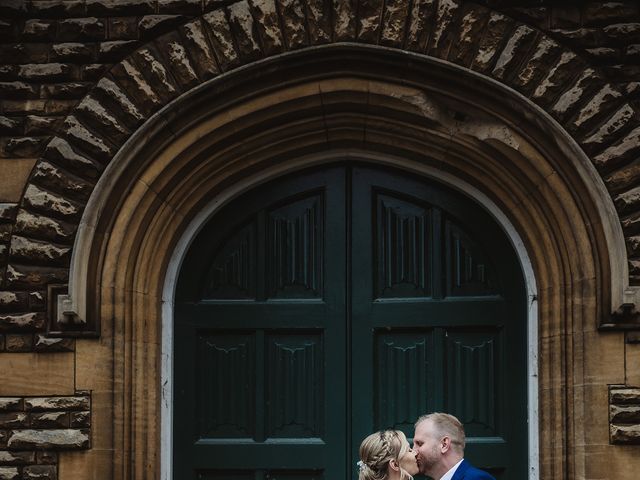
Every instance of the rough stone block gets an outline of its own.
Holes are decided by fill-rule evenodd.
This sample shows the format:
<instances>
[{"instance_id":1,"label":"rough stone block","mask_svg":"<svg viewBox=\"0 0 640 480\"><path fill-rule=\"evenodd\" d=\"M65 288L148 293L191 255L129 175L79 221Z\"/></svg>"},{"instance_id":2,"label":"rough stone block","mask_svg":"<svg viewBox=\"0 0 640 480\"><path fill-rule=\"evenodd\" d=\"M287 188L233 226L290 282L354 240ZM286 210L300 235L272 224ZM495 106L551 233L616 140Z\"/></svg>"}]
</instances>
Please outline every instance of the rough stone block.
<instances>
[{"instance_id":1,"label":"rough stone block","mask_svg":"<svg viewBox=\"0 0 640 480\"><path fill-rule=\"evenodd\" d=\"M3 202L5 203L0 203L0 221L7 221L12 222L17 211L18 207L17 203L9 203Z\"/></svg>"},{"instance_id":2,"label":"rough stone block","mask_svg":"<svg viewBox=\"0 0 640 480\"><path fill-rule=\"evenodd\" d=\"M20 65L18 75L23 79L33 81L48 82L63 81L73 79L73 72L71 67L69 64L61 63L48 63L46 64L30 64Z\"/></svg>"},{"instance_id":3,"label":"rough stone block","mask_svg":"<svg viewBox=\"0 0 640 480\"><path fill-rule=\"evenodd\" d=\"M17 74L18 65L0 65L0 80L5 81L3 80L14 81Z\"/></svg>"},{"instance_id":4,"label":"rough stone block","mask_svg":"<svg viewBox=\"0 0 640 480\"><path fill-rule=\"evenodd\" d=\"M91 411L84 411L80 412L71 412L71 421L70 426L73 428L89 428L91 425Z\"/></svg>"},{"instance_id":5,"label":"rough stone block","mask_svg":"<svg viewBox=\"0 0 640 480\"><path fill-rule=\"evenodd\" d=\"M8 352L31 352L33 349L33 334L8 334L4 336L6 344L5 349Z\"/></svg>"},{"instance_id":6,"label":"rough stone block","mask_svg":"<svg viewBox=\"0 0 640 480\"><path fill-rule=\"evenodd\" d=\"M356 34L357 1L353 0L347 0L343 1L333 1L333 23L335 38L336 41L354 41Z\"/></svg>"},{"instance_id":7,"label":"rough stone block","mask_svg":"<svg viewBox=\"0 0 640 480\"><path fill-rule=\"evenodd\" d=\"M179 29L185 45L191 57L194 61L193 66L199 77L204 80L214 77L219 73L219 69L210 45L209 45L204 28L200 20L197 20L186 24Z\"/></svg>"},{"instance_id":8,"label":"rough stone block","mask_svg":"<svg viewBox=\"0 0 640 480\"><path fill-rule=\"evenodd\" d=\"M5 351L5 335L1 334L0 335L0 352ZM5 258L6 258L6 255L2 254L0 254L0 259ZM5 259L4 261L6 261Z\"/></svg>"},{"instance_id":9,"label":"rough stone block","mask_svg":"<svg viewBox=\"0 0 640 480\"><path fill-rule=\"evenodd\" d=\"M22 158L34 158L39 157L43 150L49 137L18 137L16 138L8 138L1 147L5 157Z\"/></svg>"},{"instance_id":10,"label":"rough stone block","mask_svg":"<svg viewBox=\"0 0 640 480\"><path fill-rule=\"evenodd\" d=\"M70 417L69 412L58 411L60 412L53 412L33 413L31 416L31 427L36 429L41 428L69 428L70 424Z\"/></svg>"},{"instance_id":11,"label":"rough stone block","mask_svg":"<svg viewBox=\"0 0 640 480\"><path fill-rule=\"evenodd\" d=\"M36 453L27 451L28 452L18 452L0 451L0 465L10 466L15 465L24 465L31 464L35 463L36 459Z\"/></svg>"},{"instance_id":12,"label":"rough stone block","mask_svg":"<svg viewBox=\"0 0 640 480\"><path fill-rule=\"evenodd\" d=\"M37 267L15 264L9 264L7 267L6 281L9 288L24 288L28 289L44 287L50 283L64 283L68 282L69 273L67 268L59 268Z\"/></svg>"},{"instance_id":13,"label":"rough stone block","mask_svg":"<svg viewBox=\"0 0 640 480\"><path fill-rule=\"evenodd\" d=\"M640 127L637 127L617 142L607 148L601 153L595 156L593 159L594 164L601 169L606 169L614 167L626 161L634 158L640 151Z\"/></svg>"},{"instance_id":14,"label":"rough stone block","mask_svg":"<svg viewBox=\"0 0 640 480\"><path fill-rule=\"evenodd\" d=\"M25 404L26 410L35 411L58 411L62 410L66 411L71 410L88 410L90 405L90 400L88 396L62 396L58 397L33 397L25 399Z\"/></svg>"},{"instance_id":15,"label":"rough stone block","mask_svg":"<svg viewBox=\"0 0 640 480\"><path fill-rule=\"evenodd\" d=\"M56 22L53 20L31 19L25 21L24 28L22 34L23 39L31 41L49 41L54 40L56 31Z\"/></svg>"},{"instance_id":16,"label":"rough stone block","mask_svg":"<svg viewBox=\"0 0 640 480\"><path fill-rule=\"evenodd\" d=\"M624 43L633 43L640 42L640 23L621 23L619 24L609 25L603 28L604 33L607 38L613 41Z\"/></svg>"},{"instance_id":17,"label":"rough stone block","mask_svg":"<svg viewBox=\"0 0 640 480\"><path fill-rule=\"evenodd\" d=\"M0 397L0 412L7 412L20 411L24 410L24 400L20 397Z\"/></svg>"},{"instance_id":18,"label":"rough stone block","mask_svg":"<svg viewBox=\"0 0 640 480\"><path fill-rule=\"evenodd\" d=\"M114 41L100 42L98 50L98 60L101 61L117 62L121 60L126 56L136 49L139 44L138 40L118 40Z\"/></svg>"},{"instance_id":19,"label":"rough stone block","mask_svg":"<svg viewBox=\"0 0 640 480\"><path fill-rule=\"evenodd\" d=\"M41 465L58 464L58 453L54 451L38 451L36 454L36 463Z\"/></svg>"},{"instance_id":20,"label":"rough stone block","mask_svg":"<svg viewBox=\"0 0 640 480\"><path fill-rule=\"evenodd\" d=\"M577 72L586 72L588 76L589 69L584 68L582 61L572 52L564 52L553 67L549 71L547 75L540 82L533 92L532 97L537 103L544 105L549 105L553 103L564 89Z\"/></svg>"},{"instance_id":21,"label":"rough stone block","mask_svg":"<svg viewBox=\"0 0 640 480\"><path fill-rule=\"evenodd\" d=\"M306 11L308 26L308 30L311 44L323 44L331 41L331 32L332 30L330 20L331 4L331 0L308 0L302 3L306 5Z\"/></svg>"},{"instance_id":22,"label":"rough stone block","mask_svg":"<svg viewBox=\"0 0 640 480\"><path fill-rule=\"evenodd\" d=\"M256 30L253 17L249 6L248 1L244 0L237 3L232 4L228 7L229 19L229 23L237 44L240 56L247 61L251 61L260 58L262 54L258 40L255 35Z\"/></svg>"},{"instance_id":23,"label":"rough stone block","mask_svg":"<svg viewBox=\"0 0 640 480\"><path fill-rule=\"evenodd\" d=\"M537 34L535 30L523 25L521 25L512 33L505 46L498 56L496 63L492 71L492 75L496 78L500 79L504 79L514 73L516 67L522 62L522 58L526 56L533 45Z\"/></svg>"},{"instance_id":24,"label":"rough stone block","mask_svg":"<svg viewBox=\"0 0 640 480\"><path fill-rule=\"evenodd\" d=\"M631 123L636 121L636 112L629 104L625 104L616 112L594 133L581 142L581 144L587 153L591 154L612 143L623 129Z\"/></svg>"},{"instance_id":25,"label":"rough stone block","mask_svg":"<svg viewBox=\"0 0 640 480\"><path fill-rule=\"evenodd\" d=\"M147 78L154 91L164 104L179 95L178 87L172 77L162 57L155 48L145 47L135 52L132 56L139 70L147 73Z\"/></svg>"},{"instance_id":26,"label":"rough stone block","mask_svg":"<svg viewBox=\"0 0 640 480\"><path fill-rule=\"evenodd\" d=\"M31 180L48 189L60 192L76 200L85 201L89 196L94 186L78 177L73 176L56 166L46 161L42 160L36 164Z\"/></svg>"},{"instance_id":27,"label":"rough stone block","mask_svg":"<svg viewBox=\"0 0 640 480\"><path fill-rule=\"evenodd\" d=\"M117 84L121 87L127 98L132 99L136 109L144 116L149 116L163 104L154 90L144 77L138 68L127 59L114 67L110 73Z\"/></svg>"},{"instance_id":28,"label":"rough stone block","mask_svg":"<svg viewBox=\"0 0 640 480\"><path fill-rule=\"evenodd\" d=\"M50 17L81 17L85 15L85 4L84 0L66 0L62 1L58 0L30 0L30 11L38 15Z\"/></svg>"},{"instance_id":29,"label":"rough stone block","mask_svg":"<svg viewBox=\"0 0 640 480\"><path fill-rule=\"evenodd\" d=\"M26 133L24 129L24 122L22 118L18 117L16 118L12 118L0 115L0 135L12 135Z\"/></svg>"},{"instance_id":30,"label":"rough stone block","mask_svg":"<svg viewBox=\"0 0 640 480\"><path fill-rule=\"evenodd\" d=\"M284 51L284 42L281 31L278 13L275 0L259 0L252 2L253 9L253 13L256 19L256 27L261 37L265 52L268 56Z\"/></svg>"},{"instance_id":31,"label":"rough stone block","mask_svg":"<svg viewBox=\"0 0 640 480\"><path fill-rule=\"evenodd\" d=\"M25 261L29 263L34 263L42 265L63 266L67 265L70 259L70 255L71 247L59 246L46 241L34 240L13 234L11 241L10 253L12 260L19 261Z\"/></svg>"},{"instance_id":32,"label":"rough stone block","mask_svg":"<svg viewBox=\"0 0 640 480\"><path fill-rule=\"evenodd\" d=\"M16 480L20 478L18 468L14 467L0 467L0 480Z\"/></svg>"},{"instance_id":33,"label":"rough stone block","mask_svg":"<svg viewBox=\"0 0 640 480\"><path fill-rule=\"evenodd\" d=\"M186 18L180 15L146 15L139 21L138 28L141 39L150 39L175 28L178 25L184 22Z\"/></svg>"},{"instance_id":34,"label":"rough stone block","mask_svg":"<svg viewBox=\"0 0 640 480\"><path fill-rule=\"evenodd\" d=\"M155 12L155 2L152 0L86 0L87 15L104 16L125 16L142 15Z\"/></svg>"},{"instance_id":35,"label":"rough stone block","mask_svg":"<svg viewBox=\"0 0 640 480\"><path fill-rule=\"evenodd\" d=\"M46 307L46 297L47 293L45 289L44 291L32 291L28 293L29 301L29 311L45 311Z\"/></svg>"},{"instance_id":36,"label":"rough stone block","mask_svg":"<svg viewBox=\"0 0 640 480\"><path fill-rule=\"evenodd\" d=\"M382 24L382 31L380 41L381 44L394 47L401 48L405 38L406 20L409 13L410 2L406 0L394 0L386 2Z\"/></svg>"},{"instance_id":37,"label":"rough stone block","mask_svg":"<svg viewBox=\"0 0 640 480\"><path fill-rule=\"evenodd\" d=\"M108 19L109 24L108 37L109 40L138 40L138 17L117 17Z\"/></svg>"},{"instance_id":38,"label":"rough stone block","mask_svg":"<svg viewBox=\"0 0 640 480\"><path fill-rule=\"evenodd\" d=\"M610 404L627 405L640 405L640 388L611 388L609 393L610 397Z\"/></svg>"},{"instance_id":39,"label":"rough stone block","mask_svg":"<svg viewBox=\"0 0 640 480\"><path fill-rule=\"evenodd\" d=\"M532 55L518 74L514 79L514 83L527 93L548 73L548 68L552 61L558 56L561 49L560 45L552 39L546 36L542 36L535 47Z\"/></svg>"},{"instance_id":40,"label":"rough stone block","mask_svg":"<svg viewBox=\"0 0 640 480\"><path fill-rule=\"evenodd\" d=\"M632 2L588 2L582 13L582 21L585 26L600 26L609 25L624 21L625 19L632 18L638 14L638 7Z\"/></svg>"},{"instance_id":41,"label":"rough stone block","mask_svg":"<svg viewBox=\"0 0 640 480\"><path fill-rule=\"evenodd\" d=\"M626 405L628 406L610 405L610 422L616 424L640 424L640 405Z\"/></svg>"},{"instance_id":42,"label":"rough stone block","mask_svg":"<svg viewBox=\"0 0 640 480\"><path fill-rule=\"evenodd\" d=\"M0 413L0 429L12 429L25 427L29 425L29 418L27 413L23 412L8 412L6 413Z\"/></svg>"},{"instance_id":43,"label":"rough stone block","mask_svg":"<svg viewBox=\"0 0 640 480\"><path fill-rule=\"evenodd\" d=\"M489 17L484 35L480 41L478 50L472 64L472 69L482 72L486 72L490 70L493 64L503 39L507 32L512 29L513 22L508 17L496 12L492 12Z\"/></svg>"},{"instance_id":44,"label":"rough stone block","mask_svg":"<svg viewBox=\"0 0 640 480\"><path fill-rule=\"evenodd\" d=\"M3 99L21 99L38 98L39 94L38 87L24 82L15 81L13 82L0 82L0 97Z\"/></svg>"},{"instance_id":45,"label":"rough stone block","mask_svg":"<svg viewBox=\"0 0 640 480\"><path fill-rule=\"evenodd\" d=\"M44 315L40 312L28 312L30 313L14 314L4 314L0 315L0 331L5 332L20 331L22 332L40 330L45 327L45 320ZM7 344L9 343L9 339L7 339Z\"/></svg>"},{"instance_id":46,"label":"rough stone block","mask_svg":"<svg viewBox=\"0 0 640 480\"><path fill-rule=\"evenodd\" d=\"M566 40L568 44L578 47L585 48L595 48L604 45L602 29L586 28L580 28L572 30L556 29L551 30L553 35L560 38L561 43L565 43L561 40Z\"/></svg>"},{"instance_id":47,"label":"rough stone block","mask_svg":"<svg viewBox=\"0 0 640 480\"><path fill-rule=\"evenodd\" d=\"M49 56L49 45L45 43L8 43L4 45L0 44L0 62L10 64L41 63L47 63Z\"/></svg>"},{"instance_id":48,"label":"rough stone block","mask_svg":"<svg viewBox=\"0 0 640 480\"><path fill-rule=\"evenodd\" d=\"M106 26L103 19L92 17L86 18L74 18L61 20L58 24L57 40L62 41L70 41L74 42L83 41L100 41L105 39Z\"/></svg>"},{"instance_id":49,"label":"rough stone block","mask_svg":"<svg viewBox=\"0 0 640 480\"><path fill-rule=\"evenodd\" d=\"M609 84L606 84L594 94L592 99L585 103L585 104L578 113L573 123L573 128L584 131L591 130L602 115L612 110L622 96L621 92Z\"/></svg>"},{"instance_id":50,"label":"rough stone block","mask_svg":"<svg viewBox=\"0 0 640 480\"><path fill-rule=\"evenodd\" d=\"M0 312L13 312L26 311L28 308L28 294L24 292L0 291Z\"/></svg>"},{"instance_id":51,"label":"rough stone block","mask_svg":"<svg viewBox=\"0 0 640 480\"><path fill-rule=\"evenodd\" d=\"M42 212L55 218L59 218L65 220L69 220L78 219L81 214L81 207L73 202L61 196L44 190L30 183L27 187L24 197L24 205L34 210Z\"/></svg>"},{"instance_id":52,"label":"rough stone block","mask_svg":"<svg viewBox=\"0 0 640 480\"><path fill-rule=\"evenodd\" d=\"M581 15L580 8L576 5L553 5L551 12L551 26L554 28L575 28L581 26Z\"/></svg>"},{"instance_id":53,"label":"rough stone block","mask_svg":"<svg viewBox=\"0 0 640 480\"><path fill-rule=\"evenodd\" d=\"M6 448L6 445L8 437L8 431L4 430L0 430L0 448Z\"/></svg>"},{"instance_id":54,"label":"rough stone block","mask_svg":"<svg viewBox=\"0 0 640 480\"><path fill-rule=\"evenodd\" d=\"M39 334L35 334L35 340L34 351L39 352L66 352L75 350L75 340L71 338L52 338Z\"/></svg>"},{"instance_id":55,"label":"rough stone block","mask_svg":"<svg viewBox=\"0 0 640 480\"><path fill-rule=\"evenodd\" d=\"M640 425L610 425L610 433L611 443L616 444L640 444Z\"/></svg>"},{"instance_id":56,"label":"rough stone block","mask_svg":"<svg viewBox=\"0 0 640 480\"><path fill-rule=\"evenodd\" d=\"M45 108L43 113L46 115L67 115L76 106L77 100L50 99L45 102Z\"/></svg>"},{"instance_id":57,"label":"rough stone block","mask_svg":"<svg viewBox=\"0 0 640 480\"><path fill-rule=\"evenodd\" d=\"M283 19L283 32L287 45L290 50L301 48L309 44L307 33L306 21L304 9L304 3L297 0L279 0L280 12ZM406 0L390 0L386 2L387 4L387 11L389 12L394 8L394 4ZM360 3L362 9L364 2ZM377 23L380 24L379 18Z\"/></svg>"},{"instance_id":58,"label":"rough stone block","mask_svg":"<svg viewBox=\"0 0 640 480\"><path fill-rule=\"evenodd\" d=\"M103 164L108 163L115 153L114 147L106 142L100 133L94 133L77 117L73 115L69 115L64 122L64 132L67 139L76 145L81 149Z\"/></svg>"},{"instance_id":59,"label":"rough stone block","mask_svg":"<svg viewBox=\"0 0 640 480\"><path fill-rule=\"evenodd\" d=\"M110 79L106 77L100 80L92 92L92 95L107 105L129 130L133 130L144 120L143 116L134 104L118 85Z\"/></svg>"},{"instance_id":60,"label":"rough stone block","mask_svg":"<svg viewBox=\"0 0 640 480\"><path fill-rule=\"evenodd\" d=\"M356 21L357 25L357 40L367 43L377 43L379 36L380 24L381 14L382 16L383 2L380 0L360 0L358 3L358 13Z\"/></svg>"},{"instance_id":61,"label":"rough stone block","mask_svg":"<svg viewBox=\"0 0 640 480\"><path fill-rule=\"evenodd\" d=\"M468 66L472 63L477 47L478 38L482 38L482 32L486 26L489 12L485 9L470 5L465 5L460 21L460 26L459 30L455 35L455 39L452 44L448 58L449 60L462 65Z\"/></svg>"},{"instance_id":62,"label":"rough stone block","mask_svg":"<svg viewBox=\"0 0 640 480\"><path fill-rule=\"evenodd\" d=\"M24 128L24 133L27 135L52 135L57 131L63 120L61 117L44 117L32 115L28 115L25 119Z\"/></svg>"},{"instance_id":63,"label":"rough stone block","mask_svg":"<svg viewBox=\"0 0 640 480\"><path fill-rule=\"evenodd\" d=\"M85 449L89 447L89 433L87 430L71 429L37 430L29 429L27 430L10 430L8 435L7 448L11 450L36 449L63 449L68 450L81 449Z\"/></svg>"},{"instance_id":64,"label":"rough stone block","mask_svg":"<svg viewBox=\"0 0 640 480\"><path fill-rule=\"evenodd\" d=\"M157 0L158 12L162 14L173 14L194 15L198 15L202 13L202 4L201 0Z\"/></svg>"},{"instance_id":65,"label":"rough stone block","mask_svg":"<svg viewBox=\"0 0 640 480\"><path fill-rule=\"evenodd\" d=\"M130 132L108 108L92 95L88 95L80 102L76 108L75 114L82 117L85 124L95 132L100 132L101 135L108 138L111 143L118 145L122 144L129 137Z\"/></svg>"},{"instance_id":66,"label":"rough stone block","mask_svg":"<svg viewBox=\"0 0 640 480\"><path fill-rule=\"evenodd\" d=\"M58 137L54 137L49 143L44 153L44 157L53 161L54 163L66 168L78 175L84 178L97 179L102 170L102 166L85 155L78 153L65 139Z\"/></svg>"},{"instance_id":67,"label":"rough stone block","mask_svg":"<svg viewBox=\"0 0 640 480\"><path fill-rule=\"evenodd\" d=\"M22 476L23 480L57 480L57 465L34 465L32 466L28 466L23 469Z\"/></svg>"},{"instance_id":68,"label":"rough stone block","mask_svg":"<svg viewBox=\"0 0 640 480\"><path fill-rule=\"evenodd\" d=\"M81 67L80 73L80 77L82 81L89 82L94 82L99 80L112 66L111 64L106 64L101 63L97 64L88 64Z\"/></svg>"},{"instance_id":69,"label":"rough stone block","mask_svg":"<svg viewBox=\"0 0 640 480\"><path fill-rule=\"evenodd\" d=\"M95 48L90 45L82 43L61 43L52 45L51 59L59 61L76 62L91 62L95 57Z\"/></svg>"},{"instance_id":70,"label":"rough stone block","mask_svg":"<svg viewBox=\"0 0 640 480\"><path fill-rule=\"evenodd\" d=\"M84 96L92 84L88 82L67 82L63 83L59 82L59 83L47 84L41 85L41 97L45 98L62 99L78 99Z\"/></svg>"},{"instance_id":71,"label":"rough stone block","mask_svg":"<svg viewBox=\"0 0 640 480\"><path fill-rule=\"evenodd\" d=\"M182 91L186 91L194 87L199 84L199 80L185 47L181 40L177 34L169 34L164 36L156 42L156 46L159 52L162 52L171 71L173 77L179 85Z\"/></svg>"}]
</instances>

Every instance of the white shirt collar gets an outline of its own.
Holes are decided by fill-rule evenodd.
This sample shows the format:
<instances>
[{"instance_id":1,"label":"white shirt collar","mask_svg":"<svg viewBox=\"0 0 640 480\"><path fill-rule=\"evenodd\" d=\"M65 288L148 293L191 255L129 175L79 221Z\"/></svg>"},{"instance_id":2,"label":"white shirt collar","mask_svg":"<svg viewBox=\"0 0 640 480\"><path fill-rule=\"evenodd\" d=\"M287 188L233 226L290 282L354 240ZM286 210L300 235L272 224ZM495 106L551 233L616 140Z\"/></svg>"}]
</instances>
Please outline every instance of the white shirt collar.
<instances>
[{"instance_id":1,"label":"white shirt collar","mask_svg":"<svg viewBox=\"0 0 640 480\"><path fill-rule=\"evenodd\" d=\"M457 463L448 471L442 476L440 480L451 480L457 469L460 465L462 463L463 459L462 459Z\"/></svg>"}]
</instances>

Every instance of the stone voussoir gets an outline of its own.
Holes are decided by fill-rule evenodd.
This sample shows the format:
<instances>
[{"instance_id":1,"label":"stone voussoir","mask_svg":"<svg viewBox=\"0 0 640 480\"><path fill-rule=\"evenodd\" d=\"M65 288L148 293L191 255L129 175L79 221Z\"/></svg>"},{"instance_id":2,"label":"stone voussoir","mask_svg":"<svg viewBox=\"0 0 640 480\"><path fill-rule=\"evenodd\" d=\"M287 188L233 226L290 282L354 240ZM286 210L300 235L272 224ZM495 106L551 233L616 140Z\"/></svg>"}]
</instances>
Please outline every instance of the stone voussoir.
<instances>
[{"instance_id":1,"label":"stone voussoir","mask_svg":"<svg viewBox=\"0 0 640 480\"><path fill-rule=\"evenodd\" d=\"M179 30L184 41L187 50L194 61L193 65L200 79L206 80L219 74L220 70L211 47L207 38L201 19L197 19L182 26Z\"/></svg>"},{"instance_id":2,"label":"stone voussoir","mask_svg":"<svg viewBox=\"0 0 640 480\"><path fill-rule=\"evenodd\" d=\"M45 160L41 160L37 164L32 176L32 181L51 191L56 191L82 201L87 201L94 185L76 176Z\"/></svg>"},{"instance_id":3,"label":"stone voussoir","mask_svg":"<svg viewBox=\"0 0 640 480\"><path fill-rule=\"evenodd\" d=\"M78 220L81 213L81 206L76 204L70 200L59 195L52 193L40 188L33 184L29 184L23 197L24 205L30 209L47 214L52 217L67 220Z\"/></svg>"},{"instance_id":4,"label":"stone voussoir","mask_svg":"<svg viewBox=\"0 0 640 480\"><path fill-rule=\"evenodd\" d=\"M478 46L477 39L481 37L482 32L486 27L490 10L475 6L465 5L460 22L460 28L455 41L453 43L448 58L451 61L464 66L469 67L473 61Z\"/></svg>"},{"instance_id":5,"label":"stone voussoir","mask_svg":"<svg viewBox=\"0 0 640 480\"><path fill-rule=\"evenodd\" d=\"M246 62L257 60L262 56L259 40L255 36L256 29L250 6L247 0L240 0L242 1L229 5L227 8L230 28L236 40L241 58Z\"/></svg>"},{"instance_id":6,"label":"stone voussoir","mask_svg":"<svg viewBox=\"0 0 640 480\"><path fill-rule=\"evenodd\" d=\"M252 3L252 10L256 20L256 27L261 37L266 55L272 55L280 53L284 50L284 44L283 33L280 28L279 17L275 0L254 0Z\"/></svg>"},{"instance_id":7,"label":"stone voussoir","mask_svg":"<svg viewBox=\"0 0 640 480\"><path fill-rule=\"evenodd\" d=\"M165 58L173 77L179 85L181 91L187 91L199 84L200 81L190 59L186 48L177 33L173 33L164 36L156 42L156 48L164 54Z\"/></svg>"},{"instance_id":8,"label":"stone voussoir","mask_svg":"<svg viewBox=\"0 0 640 480\"><path fill-rule=\"evenodd\" d=\"M24 430L13 430L9 431L7 443L7 449L12 450L37 449L42 450L62 449L66 450L83 449L89 448L90 442L89 431L84 429L58 429L46 430L26 429Z\"/></svg>"},{"instance_id":9,"label":"stone voussoir","mask_svg":"<svg viewBox=\"0 0 640 480\"><path fill-rule=\"evenodd\" d=\"M225 14L224 10L217 9L210 12L203 16L218 63L223 71L227 71L240 64L240 59L238 54L235 49L234 42L230 27Z\"/></svg>"},{"instance_id":10,"label":"stone voussoir","mask_svg":"<svg viewBox=\"0 0 640 480\"><path fill-rule=\"evenodd\" d=\"M517 71L518 67L527 56L537 37L537 31L525 25L521 25L516 28L499 54L491 74L496 78L504 81Z\"/></svg>"},{"instance_id":11,"label":"stone voussoir","mask_svg":"<svg viewBox=\"0 0 640 480\"><path fill-rule=\"evenodd\" d=\"M135 104L136 110L140 112L143 116L148 117L163 105L155 91L145 78L138 68L134 65L130 59L126 59L115 66L110 72L113 79L125 93L126 97L132 100Z\"/></svg>"},{"instance_id":12,"label":"stone voussoir","mask_svg":"<svg viewBox=\"0 0 640 480\"><path fill-rule=\"evenodd\" d=\"M66 168L72 171L77 175L90 179L97 179L102 168L100 164L89 158L89 156L77 152L67 140L61 137L55 136L49 143L46 148L43 156L56 164Z\"/></svg>"},{"instance_id":13,"label":"stone voussoir","mask_svg":"<svg viewBox=\"0 0 640 480\"><path fill-rule=\"evenodd\" d=\"M504 15L497 12L492 12L489 17L484 34L479 43L479 47L471 66L472 70L478 71L482 73L486 73L490 71L498 54L501 45L506 34L514 28L514 21Z\"/></svg>"}]
</instances>

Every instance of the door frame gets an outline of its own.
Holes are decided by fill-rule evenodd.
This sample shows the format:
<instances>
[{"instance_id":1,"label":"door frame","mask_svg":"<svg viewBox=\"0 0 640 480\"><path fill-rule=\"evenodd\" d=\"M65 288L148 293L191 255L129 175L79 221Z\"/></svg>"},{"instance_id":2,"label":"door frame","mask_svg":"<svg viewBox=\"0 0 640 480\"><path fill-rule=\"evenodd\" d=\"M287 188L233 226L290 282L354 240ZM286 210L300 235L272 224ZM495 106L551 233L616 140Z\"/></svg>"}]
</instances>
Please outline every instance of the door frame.
<instances>
[{"instance_id":1,"label":"door frame","mask_svg":"<svg viewBox=\"0 0 640 480\"><path fill-rule=\"evenodd\" d=\"M536 280L528 253L520 236L508 218L495 203L479 190L457 177L418 162L391 156L382 156L364 152L334 151L287 162L241 179L212 198L194 217L182 234L173 251L167 269L162 292L161 345L161 401L160 438L161 480L173 480L173 327L176 284L183 261L195 237L221 207L240 195L262 184L291 172L327 163L335 163L345 159L390 167L417 174L425 178L437 181L466 195L490 213L506 234L516 252L523 272L527 297L527 350L528 446L528 480L539 480L538 360L538 308Z\"/></svg>"}]
</instances>

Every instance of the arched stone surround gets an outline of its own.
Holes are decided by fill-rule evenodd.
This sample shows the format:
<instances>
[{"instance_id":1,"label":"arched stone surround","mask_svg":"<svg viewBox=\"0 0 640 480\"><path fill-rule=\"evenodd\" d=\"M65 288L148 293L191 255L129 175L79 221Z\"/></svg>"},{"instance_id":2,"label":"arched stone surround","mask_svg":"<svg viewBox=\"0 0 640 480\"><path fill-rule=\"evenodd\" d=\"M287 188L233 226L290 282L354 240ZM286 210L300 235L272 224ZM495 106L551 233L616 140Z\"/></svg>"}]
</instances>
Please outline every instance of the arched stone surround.
<instances>
[{"instance_id":1,"label":"arched stone surround","mask_svg":"<svg viewBox=\"0 0 640 480\"><path fill-rule=\"evenodd\" d=\"M93 390L94 431L101 432L88 457L112 456L113 478L143 478L159 476L160 410L163 394L159 373L162 337L161 325L164 285L174 250L188 225L213 200L221 203L242 192L237 185L253 185L283 172L344 157L392 164L424 175L437 171L439 177L457 178L487 197L508 218L522 240L536 277L539 331L540 478L577 478L589 470L588 447L608 444L608 420L602 414L585 434L585 408L606 398L606 385L589 383L597 371L597 360L585 358L587 342L595 335L601 315L610 309L610 263L607 234L597 193L587 175L575 176L581 168L581 152L551 118L516 93L493 81L441 61L396 52L387 48L348 45L323 47L262 62L214 80L175 101L152 119L124 145L101 179L86 212L75 254L88 267L78 283L87 292L88 312L101 320L100 339L77 341L77 363L95 365L78 387ZM72 471L61 457L60 472ZM607 334L621 342L622 333Z\"/></svg>"}]
</instances>

